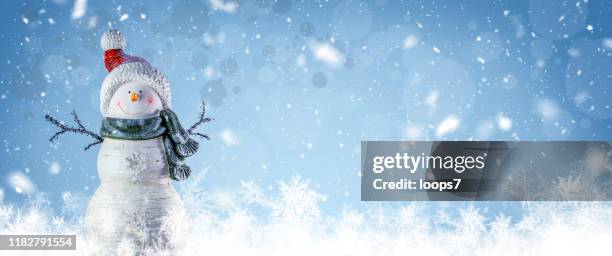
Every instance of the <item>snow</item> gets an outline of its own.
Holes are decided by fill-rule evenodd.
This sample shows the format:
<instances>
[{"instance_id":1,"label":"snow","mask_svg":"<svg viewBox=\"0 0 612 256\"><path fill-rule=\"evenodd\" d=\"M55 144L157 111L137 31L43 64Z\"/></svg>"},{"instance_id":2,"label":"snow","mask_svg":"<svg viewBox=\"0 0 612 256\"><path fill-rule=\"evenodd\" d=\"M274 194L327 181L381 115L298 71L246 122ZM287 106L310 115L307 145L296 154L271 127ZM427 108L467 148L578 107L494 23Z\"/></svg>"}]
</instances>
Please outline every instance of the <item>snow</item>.
<instances>
[{"instance_id":1,"label":"snow","mask_svg":"<svg viewBox=\"0 0 612 256\"><path fill-rule=\"evenodd\" d=\"M438 90L434 90L429 94L425 100L426 104L432 108L435 108L437 104L437 102L439 98L439 94L440 94Z\"/></svg>"},{"instance_id":2,"label":"snow","mask_svg":"<svg viewBox=\"0 0 612 256\"><path fill-rule=\"evenodd\" d=\"M498 115L497 120L498 128L504 131L509 131L512 129L512 125L513 123L512 119L506 116L502 113Z\"/></svg>"},{"instance_id":3,"label":"snow","mask_svg":"<svg viewBox=\"0 0 612 256\"><path fill-rule=\"evenodd\" d=\"M612 38L607 38L603 39L603 43L602 41L604 47L608 49L612 49Z\"/></svg>"},{"instance_id":4,"label":"snow","mask_svg":"<svg viewBox=\"0 0 612 256\"><path fill-rule=\"evenodd\" d=\"M125 14L121 15L121 16L119 20L122 22L128 19L129 17L129 15L128 14Z\"/></svg>"},{"instance_id":5,"label":"snow","mask_svg":"<svg viewBox=\"0 0 612 256\"><path fill-rule=\"evenodd\" d=\"M547 120L553 120L557 118L558 116L559 111L557 103L552 100L548 99L543 99L538 101L536 105L536 110L542 119Z\"/></svg>"},{"instance_id":6,"label":"snow","mask_svg":"<svg viewBox=\"0 0 612 256\"><path fill-rule=\"evenodd\" d=\"M407 125L404 132L404 136L409 140L417 140L423 138L423 127L420 126L415 124L411 124Z\"/></svg>"},{"instance_id":7,"label":"snow","mask_svg":"<svg viewBox=\"0 0 612 256\"><path fill-rule=\"evenodd\" d=\"M32 194L36 192L36 187L33 182L29 179L27 175L20 171L14 171L8 175L8 182L10 185L17 193L22 194Z\"/></svg>"},{"instance_id":8,"label":"snow","mask_svg":"<svg viewBox=\"0 0 612 256\"><path fill-rule=\"evenodd\" d=\"M588 24L590 25L587 25L586 29L588 30L586 31L593 31L593 29L594 29L592 25Z\"/></svg>"},{"instance_id":9,"label":"snow","mask_svg":"<svg viewBox=\"0 0 612 256\"><path fill-rule=\"evenodd\" d=\"M540 35L552 40L564 40L584 30L586 26L587 15L588 13L585 6L578 4L581 0L576 0L564 2L551 2L544 0L533 0L529 2L529 19L532 25L532 28ZM571 2L577 2L576 6L572 7Z\"/></svg>"},{"instance_id":10,"label":"snow","mask_svg":"<svg viewBox=\"0 0 612 256\"><path fill-rule=\"evenodd\" d=\"M331 67L335 68L339 68L343 62L344 58L340 52L334 47L330 44L326 43L311 42L310 47L315 58L316 59Z\"/></svg>"},{"instance_id":11,"label":"snow","mask_svg":"<svg viewBox=\"0 0 612 256\"><path fill-rule=\"evenodd\" d=\"M235 13L237 8L239 7L238 3L232 0L227 1L225 0L210 0L209 2L214 10L218 10L229 13Z\"/></svg>"},{"instance_id":12,"label":"snow","mask_svg":"<svg viewBox=\"0 0 612 256\"><path fill-rule=\"evenodd\" d=\"M235 133L230 129L225 129L220 132L220 137L223 142L226 146L234 146L239 144L240 143L239 139Z\"/></svg>"},{"instance_id":13,"label":"snow","mask_svg":"<svg viewBox=\"0 0 612 256\"><path fill-rule=\"evenodd\" d=\"M85 14L87 9L87 4L88 0L75 0L71 15L71 19L75 20L78 19L82 18Z\"/></svg>"},{"instance_id":14,"label":"snow","mask_svg":"<svg viewBox=\"0 0 612 256\"><path fill-rule=\"evenodd\" d=\"M0 97L4 107L0 116L4 174L0 179L4 201L19 209L25 199L47 193L57 214L44 215L49 224L62 211L61 198L67 190L71 195L67 208L83 211L97 182L95 163L96 151L80 152L81 138L74 136L48 146L50 128L42 122L40 115L47 112L67 118L72 108L83 115L88 128L98 129L99 87L106 73L102 67L99 34L108 28L121 28L130 39L125 52L143 57L158 66L172 84L173 108L186 124L195 119L197 101L206 99L215 120L207 131L213 138L200 144L203 152L190 162L195 174L209 168L202 204L191 209L195 225L204 227L191 241L208 246L210 251L225 255L233 244L242 254L273 255L292 249L307 253L319 253L325 247L340 255L360 249L367 255L401 254L400 249L433 249L493 254L505 248L510 255L515 248L533 248L532 254L539 255L554 249L554 241L524 227L537 226L560 239L578 238L586 248L591 241L570 220L553 225L530 224L528 218L541 218L516 205L509 206L509 216L499 216L493 212L506 206L491 202L479 204L472 211L462 208L475 224L465 228L449 223L463 215L434 203L422 212L417 206L398 209L359 204L359 180L344 179L344 174L359 173L359 140L470 140L610 140L610 57L612 38L606 35L606 16L596 12L598 1L558 1L533 0L521 4L510 2L492 11L469 1L459 6L470 10L470 17L441 15L439 3L399 4L394 1L269 1L199 0L168 3L131 1L104 2L55 0L44 2L7 2L7 12L16 14L6 19L6 47ZM270 216L273 203L280 213L277 182L298 173L313 179L308 185L329 200L319 203L319 216L323 221L310 223L329 232L301 228ZM240 183L243 177L263 187L256 202L246 203ZM10 183L11 170L19 170L35 189L31 195ZM585 182L586 177L576 175L555 181L571 195L573 183ZM423 240L416 241L396 236L414 229L424 233ZM608 171L604 154L590 160L603 172ZM427 219L439 211L450 217L450 221ZM65 225L81 228L67 215ZM444 241L442 246L428 242L427 238ZM268 234L257 241L248 240L255 235ZM587 216L575 209L573 217ZM474 216L475 211L487 217L482 220ZM611 235L595 231L593 237ZM275 242L271 230L280 234ZM305 214L310 210L290 208ZM602 227L610 221L597 220ZM69 203L81 197L83 203ZM598 213L610 210L607 204Z\"/></svg>"},{"instance_id":15,"label":"snow","mask_svg":"<svg viewBox=\"0 0 612 256\"><path fill-rule=\"evenodd\" d=\"M404 39L403 44L403 48L406 49L411 49L415 47L419 42L419 39L414 35L409 35Z\"/></svg>"},{"instance_id":16,"label":"snow","mask_svg":"<svg viewBox=\"0 0 612 256\"><path fill-rule=\"evenodd\" d=\"M438 124L437 128L435 133L437 137L442 137L454 131L458 128L460 124L460 120L455 116L448 116L442 121Z\"/></svg>"},{"instance_id":17,"label":"snow","mask_svg":"<svg viewBox=\"0 0 612 256\"><path fill-rule=\"evenodd\" d=\"M439 48L438 48L435 46L433 46L432 49L434 52L439 54L440 52Z\"/></svg>"},{"instance_id":18,"label":"snow","mask_svg":"<svg viewBox=\"0 0 612 256\"><path fill-rule=\"evenodd\" d=\"M273 196L269 189L264 189L253 182L242 182L241 186L232 191L209 192L200 188L201 179L194 179L182 185L181 195L188 206L192 223L187 241L187 255L213 254L218 255L285 255L290 251L299 251L301 255L405 255L407 251L417 254L468 250L488 255L511 254L536 254L540 255L572 253L595 254L608 249L608 239L612 234L612 208L606 203L586 202L510 203L523 213L520 217L512 218L502 212L488 216L487 211L476 207L471 203L446 203L446 207L435 210L431 205L413 202L399 206L374 207L366 212L347 207L333 214L326 214L320 209L326 200L325 196L315 191L309 181L297 176L280 181L272 188L279 193ZM47 207L49 202L40 197L34 198L28 207L16 208L12 205L0 203L0 233L40 234L45 233L80 234L79 209L70 204L86 204L78 200L79 196L66 193L63 214L54 213ZM77 254L85 254L91 248L81 235L77 235ZM576 179L557 181L566 193L572 193ZM52 251L39 252L33 251L31 255L55 255ZM266 209L266 214L255 214L257 208ZM7 251L6 255L20 255L15 252Z\"/></svg>"},{"instance_id":19,"label":"snow","mask_svg":"<svg viewBox=\"0 0 612 256\"><path fill-rule=\"evenodd\" d=\"M49 171L48 169L49 174L54 175L55 175L59 174L61 170L61 167L59 163L60 162L54 161L49 164Z\"/></svg>"}]
</instances>

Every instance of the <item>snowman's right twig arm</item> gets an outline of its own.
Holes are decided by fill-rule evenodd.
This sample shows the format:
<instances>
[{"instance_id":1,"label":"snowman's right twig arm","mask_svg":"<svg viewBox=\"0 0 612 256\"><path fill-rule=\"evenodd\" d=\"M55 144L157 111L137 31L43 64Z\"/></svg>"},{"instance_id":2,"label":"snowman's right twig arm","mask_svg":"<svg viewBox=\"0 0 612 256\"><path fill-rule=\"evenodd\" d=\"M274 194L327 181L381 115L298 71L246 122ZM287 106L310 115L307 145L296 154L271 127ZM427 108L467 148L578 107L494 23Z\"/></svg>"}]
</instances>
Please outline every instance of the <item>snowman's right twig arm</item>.
<instances>
[{"instance_id":1,"label":"snowman's right twig arm","mask_svg":"<svg viewBox=\"0 0 612 256\"><path fill-rule=\"evenodd\" d=\"M73 115L75 123L77 124L77 127L72 127L64 125L63 123L48 114L45 115L45 119L60 129L61 130L57 132L48 140L52 142L56 140L60 135L65 133L70 132L87 135L95 139L95 141L87 145L83 150L88 150L93 146L102 143L104 139L99 135L93 132L86 129L79 118L74 110L70 113Z\"/></svg>"}]
</instances>

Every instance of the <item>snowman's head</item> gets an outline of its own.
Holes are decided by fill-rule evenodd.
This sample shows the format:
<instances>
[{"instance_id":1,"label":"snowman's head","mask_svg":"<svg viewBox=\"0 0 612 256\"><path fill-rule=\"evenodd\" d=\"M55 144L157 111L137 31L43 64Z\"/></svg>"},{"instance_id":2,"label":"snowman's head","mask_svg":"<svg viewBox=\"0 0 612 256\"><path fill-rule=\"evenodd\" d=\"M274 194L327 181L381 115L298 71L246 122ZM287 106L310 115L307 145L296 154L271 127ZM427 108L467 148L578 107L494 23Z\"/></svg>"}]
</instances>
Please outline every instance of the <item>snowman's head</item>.
<instances>
[{"instance_id":1,"label":"snowman's head","mask_svg":"<svg viewBox=\"0 0 612 256\"><path fill-rule=\"evenodd\" d=\"M130 119L139 119L157 116L163 108L161 99L154 89L142 82L133 82L131 81L121 86L116 90L111 98L108 110L108 117Z\"/></svg>"},{"instance_id":2,"label":"snowman's head","mask_svg":"<svg viewBox=\"0 0 612 256\"><path fill-rule=\"evenodd\" d=\"M130 119L140 119L157 116L161 110L170 108L171 100L170 85L163 74L155 68L144 59L140 57L128 55L123 52L126 42L122 33L117 30L109 30L103 34L101 41L101 45L104 50L104 63L106 68L109 72L103 81L100 93L100 109L103 116L108 117Z\"/></svg>"}]
</instances>

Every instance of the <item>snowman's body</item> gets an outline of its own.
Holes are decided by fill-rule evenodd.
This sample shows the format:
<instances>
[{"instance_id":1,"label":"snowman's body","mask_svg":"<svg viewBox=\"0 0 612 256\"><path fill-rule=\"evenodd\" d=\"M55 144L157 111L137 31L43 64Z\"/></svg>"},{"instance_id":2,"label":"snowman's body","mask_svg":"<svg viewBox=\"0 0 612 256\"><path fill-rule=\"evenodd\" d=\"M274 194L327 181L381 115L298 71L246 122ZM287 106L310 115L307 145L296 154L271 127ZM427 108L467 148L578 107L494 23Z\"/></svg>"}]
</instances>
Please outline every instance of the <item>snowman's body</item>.
<instances>
[{"instance_id":1,"label":"snowman's body","mask_svg":"<svg viewBox=\"0 0 612 256\"><path fill-rule=\"evenodd\" d=\"M180 198L170 183L169 164L166 150L163 143L163 136L146 139L119 139L106 136L100 148L97 165L100 184L89 203L84 220L84 231L88 246L93 255L157 255L163 252L164 255L180 255L188 230L186 214ZM101 111L105 118L111 118L131 120L158 117L161 110L169 108L170 97L168 84L159 72L142 59L121 55L123 63L114 63L109 74L103 83L101 91ZM104 40L110 38L119 42L123 39L120 32L106 32L103 41L103 47L107 46L124 45L119 43L104 44Z\"/></svg>"},{"instance_id":2,"label":"snowman's body","mask_svg":"<svg viewBox=\"0 0 612 256\"><path fill-rule=\"evenodd\" d=\"M180 243L185 240L187 231L186 216L182 203L177 193L171 185L161 137L137 141L129 140L105 139L100 149L98 160L98 172L101 183L90 202L87 211L84 222L85 235L89 246L96 255L106 254L111 255L137 255L153 251L178 252L184 246Z\"/></svg>"}]
</instances>

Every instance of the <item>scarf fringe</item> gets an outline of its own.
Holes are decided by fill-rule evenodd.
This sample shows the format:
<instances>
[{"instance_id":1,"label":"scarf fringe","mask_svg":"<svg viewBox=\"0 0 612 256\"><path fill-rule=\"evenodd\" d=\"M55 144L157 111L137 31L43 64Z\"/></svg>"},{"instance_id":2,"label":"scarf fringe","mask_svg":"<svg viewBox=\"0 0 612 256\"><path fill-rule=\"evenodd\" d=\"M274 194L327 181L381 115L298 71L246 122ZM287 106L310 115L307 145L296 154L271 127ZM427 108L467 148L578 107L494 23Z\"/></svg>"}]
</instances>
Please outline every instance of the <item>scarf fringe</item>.
<instances>
[{"instance_id":1,"label":"scarf fringe","mask_svg":"<svg viewBox=\"0 0 612 256\"><path fill-rule=\"evenodd\" d=\"M198 142L191 138L189 138L185 143L181 143L176 145L177 153L182 156L185 157L191 156L196 153L199 147L199 146Z\"/></svg>"},{"instance_id":2,"label":"scarf fringe","mask_svg":"<svg viewBox=\"0 0 612 256\"><path fill-rule=\"evenodd\" d=\"M178 181L186 180L190 175L191 173L191 168L188 166L184 164L182 164L180 165L171 167L170 170L170 174L172 179Z\"/></svg>"}]
</instances>

